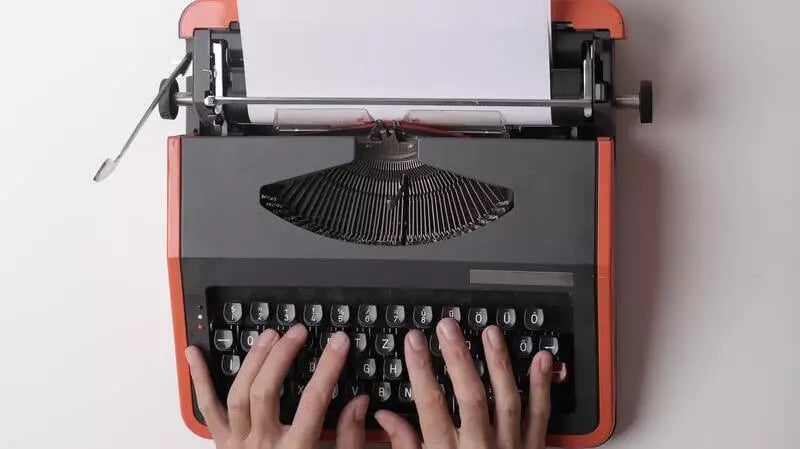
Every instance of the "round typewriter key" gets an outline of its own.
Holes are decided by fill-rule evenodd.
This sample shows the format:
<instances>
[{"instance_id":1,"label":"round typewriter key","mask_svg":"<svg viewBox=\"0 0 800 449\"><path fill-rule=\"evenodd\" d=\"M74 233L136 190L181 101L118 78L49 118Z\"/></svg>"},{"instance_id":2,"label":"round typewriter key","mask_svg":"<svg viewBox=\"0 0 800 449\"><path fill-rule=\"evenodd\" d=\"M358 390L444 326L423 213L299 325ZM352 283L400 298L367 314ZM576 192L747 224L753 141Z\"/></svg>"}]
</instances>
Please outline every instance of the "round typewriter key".
<instances>
[{"instance_id":1,"label":"round typewriter key","mask_svg":"<svg viewBox=\"0 0 800 449\"><path fill-rule=\"evenodd\" d=\"M527 336L518 336L513 339L513 346L512 350L520 357L530 357L533 352L533 342L531 337Z\"/></svg>"},{"instance_id":2,"label":"round typewriter key","mask_svg":"<svg viewBox=\"0 0 800 449\"><path fill-rule=\"evenodd\" d=\"M350 319L350 313L349 306L345 305L336 305L331 308L330 316L332 325L339 327L343 327L347 325Z\"/></svg>"},{"instance_id":3,"label":"round typewriter key","mask_svg":"<svg viewBox=\"0 0 800 449\"><path fill-rule=\"evenodd\" d=\"M361 360L357 366L358 366L357 378L363 380L371 380L375 378L377 367L376 362L374 358L367 358Z\"/></svg>"},{"instance_id":4,"label":"round typewriter key","mask_svg":"<svg viewBox=\"0 0 800 449\"><path fill-rule=\"evenodd\" d=\"M360 326L367 327L371 327L376 323L377 319L377 308L375 305L371 305L361 304L358 309L358 319Z\"/></svg>"},{"instance_id":5,"label":"round typewriter key","mask_svg":"<svg viewBox=\"0 0 800 449\"><path fill-rule=\"evenodd\" d=\"M556 355L559 350L559 345L558 338L553 336L542 336L539 341L539 350L544 351L549 351L552 355Z\"/></svg>"},{"instance_id":6,"label":"round typewriter key","mask_svg":"<svg viewBox=\"0 0 800 449\"><path fill-rule=\"evenodd\" d=\"M235 324L239 322L242 318L243 313L242 310L242 303L225 303L223 307L223 317L226 322L230 324Z\"/></svg>"},{"instance_id":7,"label":"round typewriter key","mask_svg":"<svg viewBox=\"0 0 800 449\"><path fill-rule=\"evenodd\" d=\"M252 302L250 309L250 318L253 323L258 324L265 324L269 317L269 307L268 303L264 302Z\"/></svg>"},{"instance_id":8,"label":"round typewriter key","mask_svg":"<svg viewBox=\"0 0 800 449\"><path fill-rule=\"evenodd\" d=\"M483 378L485 374L485 365L482 359L475 359L474 362L476 370L479 376L479 377Z\"/></svg>"},{"instance_id":9,"label":"round typewriter key","mask_svg":"<svg viewBox=\"0 0 800 449\"><path fill-rule=\"evenodd\" d=\"M431 306L415 306L413 314L413 322L416 327L421 328L428 328L431 326L433 318L433 310Z\"/></svg>"},{"instance_id":10,"label":"round typewriter key","mask_svg":"<svg viewBox=\"0 0 800 449\"><path fill-rule=\"evenodd\" d=\"M442 308L441 318L450 318L460 323L461 317L460 308L455 306L446 306Z\"/></svg>"},{"instance_id":11,"label":"round typewriter key","mask_svg":"<svg viewBox=\"0 0 800 449\"><path fill-rule=\"evenodd\" d=\"M351 338L353 343L351 347L353 353L360 354L366 350L367 346L367 335L363 333L354 333Z\"/></svg>"},{"instance_id":12,"label":"round typewriter key","mask_svg":"<svg viewBox=\"0 0 800 449\"><path fill-rule=\"evenodd\" d=\"M375 343L375 348L379 355L388 355L394 352L395 346L395 340L393 334L378 334Z\"/></svg>"},{"instance_id":13,"label":"round typewriter key","mask_svg":"<svg viewBox=\"0 0 800 449\"><path fill-rule=\"evenodd\" d=\"M402 376L403 370L402 360L394 358L389 358L384 360L384 370L383 374L385 379L390 380L398 380Z\"/></svg>"},{"instance_id":14,"label":"round typewriter key","mask_svg":"<svg viewBox=\"0 0 800 449\"><path fill-rule=\"evenodd\" d=\"M480 330L487 326L488 320L488 314L487 309L483 308L470 308L468 311L468 324L471 328L476 330Z\"/></svg>"},{"instance_id":15,"label":"round typewriter key","mask_svg":"<svg viewBox=\"0 0 800 449\"><path fill-rule=\"evenodd\" d=\"M501 329L508 330L513 329L516 323L516 314L515 309L511 308L498 308L497 313L496 320L498 325Z\"/></svg>"},{"instance_id":16,"label":"round typewriter key","mask_svg":"<svg viewBox=\"0 0 800 449\"><path fill-rule=\"evenodd\" d=\"M257 331L242 331L240 335L240 345L243 350L247 352L251 349L257 340L259 335Z\"/></svg>"},{"instance_id":17,"label":"round typewriter key","mask_svg":"<svg viewBox=\"0 0 800 449\"><path fill-rule=\"evenodd\" d=\"M435 333L430 336L429 348L430 348L431 355L432 354L437 357L441 357L442 356L440 347L437 335Z\"/></svg>"},{"instance_id":18,"label":"round typewriter key","mask_svg":"<svg viewBox=\"0 0 800 449\"><path fill-rule=\"evenodd\" d=\"M222 352L230 350L233 346L233 332L229 330L214 330L214 346L217 350Z\"/></svg>"},{"instance_id":19,"label":"round typewriter key","mask_svg":"<svg viewBox=\"0 0 800 449\"><path fill-rule=\"evenodd\" d=\"M543 312L542 308L526 308L524 315L524 324L526 329L531 330L541 329L544 319Z\"/></svg>"},{"instance_id":20,"label":"round typewriter key","mask_svg":"<svg viewBox=\"0 0 800 449\"><path fill-rule=\"evenodd\" d=\"M240 359L238 355L226 354L222 356L221 363L221 368L224 374L231 376L236 375L240 368Z\"/></svg>"},{"instance_id":21,"label":"round typewriter key","mask_svg":"<svg viewBox=\"0 0 800 449\"><path fill-rule=\"evenodd\" d=\"M399 398L401 403L410 403L414 401L412 389L410 384L405 382L400 384L399 389Z\"/></svg>"},{"instance_id":22,"label":"round typewriter key","mask_svg":"<svg viewBox=\"0 0 800 449\"><path fill-rule=\"evenodd\" d=\"M386 310L386 318L387 324L391 327L402 327L405 323L406 318L405 314L405 310L404 306L400 305L389 305Z\"/></svg>"},{"instance_id":23,"label":"round typewriter key","mask_svg":"<svg viewBox=\"0 0 800 449\"><path fill-rule=\"evenodd\" d=\"M288 326L294 324L296 317L296 312L294 304L279 304L277 307L276 314L279 324Z\"/></svg>"},{"instance_id":24,"label":"round typewriter key","mask_svg":"<svg viewBox=\"0 0 800 449\"><path fill-rule=\"evenodd\" d=\"M373 384L373 389L372 393L373 398L380 402L384 402L388 401L391 397L391 385L387 382L377 382Z\"/></svg>"},{"instance_id":25,"label":"round typewriter key","mask_svg":"<svg viewBox=\"0 0 800 449\"><path fill-rule=\"evenodd\" d=\"M317 304L307 304L304 308L304 322L309 326L317 326L322 323L323 315L323 309L321 305Z\"/></svg>"}]
</instances>

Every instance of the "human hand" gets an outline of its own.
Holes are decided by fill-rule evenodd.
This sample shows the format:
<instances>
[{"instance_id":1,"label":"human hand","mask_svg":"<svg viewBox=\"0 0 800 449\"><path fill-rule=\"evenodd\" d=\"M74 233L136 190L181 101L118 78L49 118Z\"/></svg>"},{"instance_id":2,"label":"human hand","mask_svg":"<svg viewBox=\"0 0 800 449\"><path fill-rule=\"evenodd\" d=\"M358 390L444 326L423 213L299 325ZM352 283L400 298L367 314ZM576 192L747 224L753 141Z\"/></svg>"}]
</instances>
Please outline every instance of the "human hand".
<instances>
[{"instance_id":1,"label":"human hand","mask_svg":"<svg viewBox=\"0 0 800 449\"><path fill-rule=\"evenodd\" d=\"M525 418L525 431L520 431L522 416L521 403L505 342L499 329L492 325L483 332L482 340L495 400L495 427L490 426L485 391L476 371L462 334L456 322L446 318L437 328L441 351L447 365L461 413L462 427L456 430L444 403L444 397L434 376L425 338L419 331L410 331L406 338L405 358L420 420L423 439L429 449L543 449L549 417L549 398L552 358L546 351L536 355L531 366L531 400ZM307 337L307 330L301 325L296 325L282 339L272 330L265 331L244 362L228 396L228 411L219 403L201 352L196 348L187 348L187 354L199 407L219 449L309 449L316 446L333 389L347 358L349 338L338 332L327 346L312 380L305 389L296 416L304 417L290 426L281 425L278 419L278 400L282 383L291 364ZM364 443L364 421L369 398L361 396L352 400L342 411L337 428L336 446L340 449L360 449ZM374 416L390 437L394 449L419 449L420 441L416 431L402 417L382 409Z\"/></svg>"},{"instance_id":2,"label":"human hand","mask_svg":"<svg viewBox=\"0 0 800 449\"><path fill-rule=\"evenodd\" d=\"M282 425L279 420L279 397L283 383L288 371L307 338L308 332L304 326L298 324L289 329L282 338L273 330L266 330L251 349L234 381L227 398L227 411L219 401L201 351L195 347L187 348L186 355L190 368L198 406L212 435L217 449L310 449L317 447L326 411L347 358L350 341L345 333L337 332L326 346L313 376L304 390L291 426ZM364 420L368 405L368 397L360 396L351 400L341 412L337 427L336 448L341 449L359 449L363 447L365 433Z\"/></svg>"},{"instance_id":3,"label":"human hand","mask_svg":"<svg viewBox=\"0 0 800 449\"><path fill-rule=\"evenodd\" d=\"M436 330L440 346L460 409L461 427L456 429L447 410L441 388L435 377L425 337L417 330L410 331L405 338L405 360L418 413L422 436L427 449L544 449L550 410L550 386L553 360L549 352L541 352L534 357L530 371L530 401L523 420L521 401L503 334L495 325L483 330L482 340L493 392L495 408L494 427L490 424L486 393L457 322L448 318L439 323ZM420 442L417 433L408 422L393 412L381 410L374 416L390 437L393 449L420 449Z\"/></svg>"}]
</instances>

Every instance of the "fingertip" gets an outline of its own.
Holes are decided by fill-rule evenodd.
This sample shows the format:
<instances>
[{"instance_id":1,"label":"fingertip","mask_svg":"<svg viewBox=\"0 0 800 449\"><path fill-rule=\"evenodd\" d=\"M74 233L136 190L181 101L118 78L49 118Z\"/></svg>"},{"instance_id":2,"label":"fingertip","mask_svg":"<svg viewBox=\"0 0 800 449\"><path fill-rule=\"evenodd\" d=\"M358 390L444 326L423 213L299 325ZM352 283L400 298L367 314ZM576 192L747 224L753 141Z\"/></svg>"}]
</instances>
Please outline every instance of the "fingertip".
<instances>
[{"instance_id":1,"label":"fingertip","mask_svg":"<svg viewBox=\"0 0 800 449\"><path fill-rule=\"evenodd\" d=\"M482 336L484 342L487 342L492 349L499 350L503 349L505 345L503 334L499 327L495 325L490 325L483 331Z\"/></svg>"},{"instance_id":2,"label":"fingertip","mask_svg":"<svg viewBox=\"0 0 800 449\"><path fill-rule=\"evenodd\" d=\"M340 331L335 333L331 339L330 346L333 350L342 351L348 348L350 341L348 335Z\"/></svg>"},{"instance_id":3,"label":"fingertip","mask_svg":"<svg viewBox=\"0 0 800 449\"><path fill-rule=\"evenodd\" d=\"M284 336L293 339L301 339L305 340L308 332L306 328L303 324L298 323L293 326L286 332Z\"/></svg>"},{"instance_id":4,"label":"fingertip","mask_svg":"<svg viewBox=\"0 0 800 449\"><path fill-rule=\"evenodd\" d=\"M533 357L531 368L531 381L537 384L546 384L550 382L552 376L553 358L551 353L547 351L540 351Z\"/></svg>"},{"instance_id":5,"label":"fingertip","mask_svg":"<svg viewBox=\"0 0 800 449\"><path fill-rule=\"evenodd\" d=\"M198 347L190 346L185 349L185 357L190 369L196 369L199 367L203 366L205 362L202 353Z\"/></svg>"},{"instance_id":6,"label":"fingertip","mask_svg":"<svg viewBox=\"0 0 800 449\"><path fill-rule=\"evenodd\" d=\"M458 324L453 318L448 317L441 320L440 321L437 326L437 335L442 339L448 341L456 341L459 337L463 338L460 328Z\"/></svg>"},{"instance_id":7,"label":"fingertip","mask_svg":"<svg viewBox=\"0 0 800 449\"><path fill-rule=\"evenodd\" d=\"M422 351L426 345L426 341L424 336L421 331L415 329L408 332L406 336L406 340L407 344L406 347L411 349L417 352Z\"/></svg>"}]
</instances>

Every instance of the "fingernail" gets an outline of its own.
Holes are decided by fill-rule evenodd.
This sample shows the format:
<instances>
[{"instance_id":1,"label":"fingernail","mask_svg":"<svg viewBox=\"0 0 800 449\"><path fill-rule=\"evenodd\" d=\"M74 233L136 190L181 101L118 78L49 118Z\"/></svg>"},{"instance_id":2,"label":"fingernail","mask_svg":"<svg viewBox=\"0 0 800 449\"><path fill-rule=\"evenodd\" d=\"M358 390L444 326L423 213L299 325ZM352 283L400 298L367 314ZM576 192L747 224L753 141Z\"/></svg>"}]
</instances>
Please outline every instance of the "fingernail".
<instances>
[{"instance_id":1,"label":"fingernail","mask_svg":"<svg viewBox=\"0 0 800 449\"><path fill-rule=\"evenodd\" d=\"M345 333L341 332L337 332L333 337L330 343L333 349L337 350L341 350L346 348L349 343L349 339Z\"/></svg>"},{"instance_id":2,"label":"fingernail","mask_svg":"<svg viewBox=\"0 0 800 449\"><path fill-rule=\"evenodd\" d=\"M292 339L296 339L305 338L307 331L303 325L298 324L292 327L286 332L285 336Z\"/></svg>"},{"instance_id":3,"label":"fingernail","mask_svg":"<svg viewBox=\"0 0 800 449\"><path fill-rule=\"evenodd\" d=\"M454 341L461 337L461 333L458 326L454 320L450 318L445 318L440 322L439 327L441 330L445 339L449 341Z\"/></svg>"},{"instance_id":4,"label":"fingernail","mask_svg":"<svg viewBox=\"0 0 800 449\"><path fill-rule=\"evenodd\" d=\"M488 340L492 349L498 350L501 349L504 343L502 334L499 328L492 326L487 329Z\"/></svg>"},{"instance_id":5,"label":"fingernail","mask_svg":"<svg viewBox=\"0 0 800 449\"><path fill-rule=\"evenodd\" d=\"M197 364L197 360L195 356L195 352L191 350L191 347L187 347L185 350L185 356L190 369L194 368Z\"/></svg>"},{"instance_id":6,"label":"fingernail","mask_svg":"<svg viewBox=\"0 0 800 449\"><path fill-rule=\"evenodd\" d=\"M542 374L547 375L551 374L552 366L552 356L548 353L540 356L539 363L539 369Z\"/></svg>"},{"instance_id":7,"label":"fingernail","mask_svg":"<svg viewBox=\"0 0 800 449\"><path fill-rule=\"evenodd\" d=\"M422 350L425 346L425 339L422 334L418 331L413 331L408 334L408 340L411 346L414 351L418 351Z\"/></svg>"},{"instance_id":8,"label":"fingernail","mask_svg":"<svg viewBox=\"0 0 800 449\"><path fill-rule=\"evenodd\" d=\"M263 347L268 345L272 343L276 338L277 334L274 330L268 329L261 334L257 342L257 346Z\"/></svg>"},{"instance_id":9,"label":"fingernail","mask_svg":"<svg viewBox=\"0 0 800 449\"><path fill-rule=\"evenodd\" d=\"M356 422L360 422L364 421L366 414L369 402L369 398L370 397L366 396L358 399L354 409L354 419Z\"/></svg>"}]
</instances>

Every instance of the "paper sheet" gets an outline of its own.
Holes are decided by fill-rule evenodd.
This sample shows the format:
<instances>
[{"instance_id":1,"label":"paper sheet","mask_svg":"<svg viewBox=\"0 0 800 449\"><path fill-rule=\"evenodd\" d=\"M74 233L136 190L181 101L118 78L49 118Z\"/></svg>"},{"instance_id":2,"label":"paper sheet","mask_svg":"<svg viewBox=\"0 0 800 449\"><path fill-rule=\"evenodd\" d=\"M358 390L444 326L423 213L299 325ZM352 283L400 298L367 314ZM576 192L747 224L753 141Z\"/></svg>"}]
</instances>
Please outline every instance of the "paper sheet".
<instances>
[{"instance_id":1,"label":"paper sheet","mask_svg":"<svg viewBox=\"0 0 800 449\"><path fill-rule=\"evenodd\" d=\"M281 97L435 98L482 99L550 99L550 0L405 0L396 2L365 0L238 0L248 96ZM507 124L551 124L550 108L510 107L349 106L367 110L374 119L400 120L413 110L498 111ZM272 123L277 109L298 109L294 106L251 105L248 109L253 122ZM302 106L329 110L332 106Z\"/></svg>"}]
</instances>

